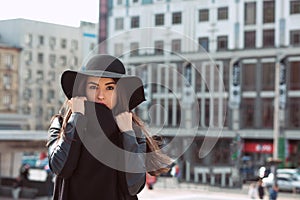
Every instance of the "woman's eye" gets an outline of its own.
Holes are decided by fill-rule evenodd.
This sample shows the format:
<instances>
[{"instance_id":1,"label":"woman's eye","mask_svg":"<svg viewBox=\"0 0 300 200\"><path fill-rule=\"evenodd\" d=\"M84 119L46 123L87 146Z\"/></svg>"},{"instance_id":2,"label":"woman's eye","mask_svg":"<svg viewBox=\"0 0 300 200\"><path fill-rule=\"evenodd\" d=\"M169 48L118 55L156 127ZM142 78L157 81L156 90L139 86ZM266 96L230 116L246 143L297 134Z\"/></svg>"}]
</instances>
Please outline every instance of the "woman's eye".
<instances>
[{"instance_id":1,"label":"woman's eye","mask_svg":"<svg viewBox=\"0 0 300 200\"><path fill-rule=\"evenodd\" d=\"M114 86L109 86L108 85L107 90L114 90Z\"/></svg>"},{"instance_id":2,"label":"woman's eye","mask_svg":"<svg viewBox=\"0 0 300 200\"><path fill-rule=\"evenodd\" d=\"M94 90L98 88L97 86L91 85L93 86L89 86L89 90L90 89Z\"/></svg>"}]
</instances>

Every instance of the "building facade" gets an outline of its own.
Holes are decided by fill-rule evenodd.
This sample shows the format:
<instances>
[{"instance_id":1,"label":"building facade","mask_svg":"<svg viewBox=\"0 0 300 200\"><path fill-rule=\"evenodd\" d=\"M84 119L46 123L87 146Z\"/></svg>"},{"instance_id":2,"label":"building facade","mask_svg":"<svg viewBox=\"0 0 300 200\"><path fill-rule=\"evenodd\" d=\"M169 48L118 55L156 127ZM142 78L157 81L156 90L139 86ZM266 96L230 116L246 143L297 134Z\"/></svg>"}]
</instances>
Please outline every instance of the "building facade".
<instances>
[{"instance_id":1,"label":"building facade","mask_svg":"<svg viewBox=\"0 0 300 200\"><path fill-rule=\"evenodd\" d=\"M63 70L68 69L79 69L82 63L82 59L88 54L89 48L94 48L96 41L96 25L85 22L81 22L81 27L72 27L42 22L23 19L14 19L10 20L4 20L0 21L0 28L1 40L11 45L15 45L21 47L22 51L20 55L19 66L19 97L18 106L21 113L31 116L30 125L27 129L34 130L47 130L51 117L56 114L65 100L65 97L60 89L60 76Z\"/></svg>"},{"instance_id":2,"label":"building facade","mask_svg":"<svg viewBox=\"0 0 300 200\"><path fill-rule=\"evenodd\" d=\"M173 148L169 148L176 156L178 149L184 149L183 159L186 179L196 178L196 172L199 166L220 166L237 165L254 170L265 165L273 153L274 121L279 124L279 158L283 160L283 165L287 167L299 167L300 131L300 80L298 76L300 68L300 0L294 0L200 0L100 0L101 9L100 28L102 34L101 41L107 40L106 51L120 57L126 64L130 73L140 75L147 84L146 92L148 100L144 109L137 110L145 120L149 120L151 128L168 137L173 142ZM279 88L278 101L279 101L278 120L274 120L274 109L277 83ZM275 84L276 66L279 66L279 79ZM237 152L240 163L235 162ZM186 131L179 131L182 127ZM188 143L189 148L185 149Z\"/></svg>"}]
</instances>

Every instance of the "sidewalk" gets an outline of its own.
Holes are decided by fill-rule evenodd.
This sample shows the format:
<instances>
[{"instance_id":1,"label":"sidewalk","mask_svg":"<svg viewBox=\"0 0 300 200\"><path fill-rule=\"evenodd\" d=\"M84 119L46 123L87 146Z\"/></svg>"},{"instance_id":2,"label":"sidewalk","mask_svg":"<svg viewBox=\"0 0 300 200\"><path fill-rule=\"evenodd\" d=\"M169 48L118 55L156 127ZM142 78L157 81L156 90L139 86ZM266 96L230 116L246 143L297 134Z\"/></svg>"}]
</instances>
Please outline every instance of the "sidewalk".
<instances>
[{"instance_id":1,"label":"sidewalk","mask_svg":"<svg viewBox=\"0 0 300 200\"><path fill-rule=\"evenodd\" d=\"M209 193L214 192L212 193L229 194L237 194L248 196L248 192L249 184L245 184L240 188L224 188L216 186L204 185L203 184L187 183L186 182L178 183L176 179L172 178L161 177L156 181L158 182L154 185L154 189L158 189L162 192L165 190L184 190L188 192L189 191L197 191L205 193ZM279 192L278 196L278 200L300 200L300 195L298 192L297 194L289 192ZM268 199L268 191L265 190L265 199Z\"/></svg>"},{"instance_id":2,"label":"sidewalk","mask_svg":"<svg viewBox=\"0 0 300 200\"><path fill-rule=\"evenodd\" d=\"M181 191L187 193L200 193L205 194L214 193L218 193L221 195L234 194L239 195L245 197L245 199L248 199L248 190L249 186L250 185L246 184L241 188L221 188L221 187L205 185L192 183L178 183L176 179L173 178L159 177L156 184L154 186L154 192L167 195L173 193L172 191ZM278 199L279 200L300 200L300 195L299 193L297 194L285 192L279 192ZM143 193L147 196L151 193L149 189L149 192L146 186L142 192ZM51 198L45 197L36 197L35 200L51 200ZM4 197L0 197L1 200L13 200L12 198ZM265 199L268 199L268 194L266 191ZM28 200L30 199L25 199L21 198L18 200Z\"/></svg>"}]
</instances>

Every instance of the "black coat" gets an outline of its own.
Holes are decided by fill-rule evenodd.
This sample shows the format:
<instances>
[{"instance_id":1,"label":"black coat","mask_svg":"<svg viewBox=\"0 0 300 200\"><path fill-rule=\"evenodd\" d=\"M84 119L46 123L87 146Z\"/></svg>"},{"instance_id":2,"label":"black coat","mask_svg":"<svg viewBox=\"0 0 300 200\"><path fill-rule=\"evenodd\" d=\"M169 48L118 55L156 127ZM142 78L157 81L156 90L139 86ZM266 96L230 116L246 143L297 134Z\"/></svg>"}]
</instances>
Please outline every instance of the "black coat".
<instances>
[{"instance_id":1,"label":"black coat","mask_svg":"<svg viewBox=\"0 0 300 200\"><path fill-rule=\"evenodd\" d=\"M142 155L146 152L146 140L140 129L134 126L134 131L129 131L125 133L120 133L110 110L103 105L87 102L85 105L85 115L78 113L73 113L69 119L65 133L65 137L60 137L59 132L61 128L61 123L58 118L54 119L49 129L48 151L49 159L49 165L52 171L57 175L54 190L54 200L126 200L137 199L137 195L143 188L145 184L145 172L134 173L124 172L123 167L130 166L130 163L141 168L145 169L145 160L143 156L126 156L117 152L116 147L132 152L139 153Z\"/></svg>"}]
</instances>

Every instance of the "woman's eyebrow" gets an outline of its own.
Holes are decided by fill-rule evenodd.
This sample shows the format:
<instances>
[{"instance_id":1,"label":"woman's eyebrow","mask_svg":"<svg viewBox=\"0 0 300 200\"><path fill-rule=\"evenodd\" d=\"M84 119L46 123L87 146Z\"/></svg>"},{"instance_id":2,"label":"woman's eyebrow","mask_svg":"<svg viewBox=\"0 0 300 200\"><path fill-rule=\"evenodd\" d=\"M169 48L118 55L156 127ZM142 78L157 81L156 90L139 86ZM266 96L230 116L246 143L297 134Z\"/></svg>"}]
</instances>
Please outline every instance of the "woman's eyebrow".
<instances>
[{"instance_id":1,"label":"woman's eyebrow","mask_svg":"<svg viewBox=\"0 0 300 200\"><path fill-rule=\"evenodd\" d=\"M105 83L105 85L116 84L115 82L107 82L109 83Z\"/></svg>"},{"instance_id":2,"label":"woman's eyebrow","mask_svg":"<svg viewBox=\"0 0 300 200\"><path fill-rule=\"evenodd\" d=\"M90 84L94 85L99 86L99 84L94 82L89 82L86 84Z\"/></svg>"}]
</instances>

